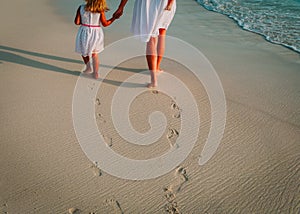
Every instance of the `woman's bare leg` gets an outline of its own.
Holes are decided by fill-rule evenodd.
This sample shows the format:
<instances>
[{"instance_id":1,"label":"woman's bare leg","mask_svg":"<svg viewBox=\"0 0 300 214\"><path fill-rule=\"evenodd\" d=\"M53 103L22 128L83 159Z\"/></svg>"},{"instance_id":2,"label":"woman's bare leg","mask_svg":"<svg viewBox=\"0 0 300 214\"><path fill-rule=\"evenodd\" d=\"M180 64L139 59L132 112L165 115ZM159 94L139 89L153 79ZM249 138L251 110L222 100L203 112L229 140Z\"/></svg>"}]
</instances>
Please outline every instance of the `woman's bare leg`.
<instances>
[{"instance_id":1,"label":"woman's bare leg","mask_svg":"<svg viewBox=\"0 0 300 214\"><path fill-rule=\"evenodd\" d=\"M153 37L152 36L147 44L146 51L146 57L148 65L150 71L151 79L151 83L147 86L150 87L156 87L157 85L156 70L157 72L157 38Z\"/></svg>"},{"instance_id":2,"label":"woman's bare leg","mask_svg":"<svg viewBox=\"0 0 300 214\"><path fill-rule=\"evenodd\" d=\"M157 46L157 72L162 72L162 69L160 67L161 62L163 58L165 51L165 41L166 33L166 29L159 29L158 43Z\"/></svg>"}]
</instances>

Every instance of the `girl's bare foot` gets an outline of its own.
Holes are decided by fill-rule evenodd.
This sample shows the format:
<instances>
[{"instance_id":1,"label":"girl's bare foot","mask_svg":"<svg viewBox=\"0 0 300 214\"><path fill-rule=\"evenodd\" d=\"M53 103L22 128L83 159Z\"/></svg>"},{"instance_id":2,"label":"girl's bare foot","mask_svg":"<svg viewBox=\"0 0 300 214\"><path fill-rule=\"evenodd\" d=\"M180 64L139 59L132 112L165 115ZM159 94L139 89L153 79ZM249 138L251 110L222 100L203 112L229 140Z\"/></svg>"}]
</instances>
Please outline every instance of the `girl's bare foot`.
<instances>
[{"instance_id":1,"label":"girl's bare foot","mask_svg":"<svg viewBox=\"0 0 300 214\"><path fill-rule=\"evenodd\" d=\"M85 68L82 72L86 74L88 74L92 72L90 64L88 64L90 63L86 64Z\"/></svg>"},{"instance_id":2,"label":"girl's bare foot","mask_svg":"<svg viewBox=\"0 0 300 214\"><path fill-rule=\"evenodd\" d=\"M83 70L83 73L88 74L92 73L92 71L89 67L89 69L85 68L87 69Z\"/></svg>"},{"instance_id":3,"label":"girl's bare foot","mask_svg":"<svg viewBox=\"0 0 300 214\"><path fill-rule=\"evenodd\" d=\"M151 83L147 84L147 86L149 89L157 87L157 83Z\"/></svg>"}]
</instances>

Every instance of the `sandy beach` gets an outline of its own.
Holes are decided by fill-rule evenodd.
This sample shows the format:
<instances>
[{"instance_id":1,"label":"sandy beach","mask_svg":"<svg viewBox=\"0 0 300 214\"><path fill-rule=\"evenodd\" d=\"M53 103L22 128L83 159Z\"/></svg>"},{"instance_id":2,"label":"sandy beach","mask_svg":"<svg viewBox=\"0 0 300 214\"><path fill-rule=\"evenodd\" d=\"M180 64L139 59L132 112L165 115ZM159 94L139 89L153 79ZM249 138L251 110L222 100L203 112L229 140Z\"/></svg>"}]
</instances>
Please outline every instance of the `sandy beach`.
<instances>
[{"instance_id":1,"label":"sandy beach","mask_svg":"<svg viewBox=\"0 0 300 214\"><path fill-rule=\"evenodd\" d=\"M167 34L181 40L202 52L212 65L221 81L226 99L226 124L222 140L216 152L208 162L200 166L198 161L207 139L210 128L212 111L209 96L203 84L182 63L166 58L162 64L165 73L159 77L163 86L166 74L172 74L187 85L196 102L201 122L195 145L187 158L171 171L156 178L144 180L129 180L114 176L101 168L102 163L92 163L81 148L74 126L73 104L74 92L83 64L79 55L74 52L75 38L78 27L73 24L74 13L81 1L19 1L9 1L1 6L0 65L0 89L1 93L0 116L0 213L87 213L285 213L300 213L300 205L300 55L282 46L273 44L256 34L243 30L227 17L204 9L192 0L177 0L177 12ZM110 64L104 51L100 56L100 77L106 69L113 68L98 89L97 83L88 86L87 90L96 94L94 113L98 129L109 148L122 155L132 159L141 160L153 158L163 154L176 144L176 139L181 136L181 113L174 100L158 90L147 90L136 98L130 107L129 116L132 125L138 132L143 133L150 129L148 118L153 111L160 111L166 116L167 128L160 139L148 146L135 145L121 138L114 125L111 107L114 94L126 79L148 69L144 56L133 57L118 64ZM111 26L104 29L107 49L120 40L131 36L130 27L134 0L129 0L123 17ZM106 15L110 17L119 1L108 1L111 11ZM126 49L112 53L111 58L118 58ZM137 83L130 88L139 88L144 86ZM172 49L167 43L167 49Z\"/></svg>"}]
</instances>

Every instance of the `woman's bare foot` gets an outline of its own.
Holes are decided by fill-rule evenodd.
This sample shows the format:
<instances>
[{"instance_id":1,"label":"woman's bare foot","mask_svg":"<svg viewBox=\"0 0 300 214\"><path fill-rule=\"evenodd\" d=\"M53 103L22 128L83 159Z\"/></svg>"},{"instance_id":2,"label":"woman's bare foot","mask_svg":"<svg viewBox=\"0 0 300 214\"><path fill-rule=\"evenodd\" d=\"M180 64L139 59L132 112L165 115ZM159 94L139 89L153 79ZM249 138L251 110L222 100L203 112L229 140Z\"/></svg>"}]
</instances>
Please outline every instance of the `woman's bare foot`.
<instances>
[{"instance_id":1,"label":"woman's bare foot","mask_svg":"<svg viewBox=\"0 0 300 214\"><path fill-rule=\"evenodd\" d=\"M149 89L154 88L158 87L157 86L157 83L151 83L147 84L147 86Z\"/></svg>"},{"instance_id":2,"label":"woman's bare foot","mask_svg":"<svg viewBox=\"0 0 300 214\"><path fill-rule=\"evenodd\" d=\"M157 74L162 73L165 71L163 70L159 68L160 69L157 69L156 73L159 73Z\"/></svg>"},{"instance_id":3,"label":"woman's bare foot","mask_svg":"<svg viewBox=\"0 0 300 214\"><path fill-rule=\"evenodd\" d=\"M99 76L98 72L93 72L93 75L96 80L97 78L98 80Z\"/></svg>"}]
</instances>

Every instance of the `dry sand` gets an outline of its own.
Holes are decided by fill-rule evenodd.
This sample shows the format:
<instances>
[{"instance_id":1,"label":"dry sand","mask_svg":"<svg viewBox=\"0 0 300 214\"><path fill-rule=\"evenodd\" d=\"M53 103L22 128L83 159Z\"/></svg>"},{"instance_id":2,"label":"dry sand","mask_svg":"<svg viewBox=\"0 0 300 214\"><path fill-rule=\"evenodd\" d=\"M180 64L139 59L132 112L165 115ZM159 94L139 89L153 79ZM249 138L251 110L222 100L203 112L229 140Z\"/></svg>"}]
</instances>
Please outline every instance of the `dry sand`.
<instances>
[{"instance_id":1,"label":"dry sand","mask_svg":"<svg viewBox=\"0 0 300 214\"><path fill-rule=\"evenodd\" d=\"M53 7L54 3L46 0L9 1L1 5L0 84L1 97L0 112L0 168L1 172L0 187L0 213L163 213L177 210L181 213L300 213L300 85L300 59L298 54L280 46L268 43L261 36L241 30L236 24L224 16L204 10L193 1L178 0L178 11L168 33L191 44L205 54L217 71L224 88L227 106L227 120L224 136L215 155L203 166L198 166L198 160L208 134L211 114L208 97L201 83L194 78L185 67L166 59L163 63L164 70L175 75L188 85L198 104L201 123L198 139L193 150L186 160L180 164L180 168L155 179L140 181L125 180L112 176L94 165L90 162L81 149L75 134L72 118L72 103L73 93L82 64L78 55L74 53L74 40L77 29L72 22L72 16L68 12L62 16L63 9ZM136 57L120 64L110 73L98 92L95 107L95 113L98 126L110 147L121 154L132 158L141 159L153 157L164 153L177 138L167 130L158 142L146 148L141 148L125 142L114 129L111 119L110 107L113 94L122 82L133 74L147 68L144 57ZM178 113L172 106L172 99L163 94L147 91L135 100L130 111L133 126L139 131L146 131L149 127L147 120L149 113L154 110L162 111L168 120L169 127L180 132L180 118L173 117ZM129 1L123 18L110 27L105 29L106 45L130 35L129 30L133 1ZM63 2L70 5L69 10L75 12L79 1ZM115 0L111 4L112 9L118 4Z\"/></svg>"}]
</instances>

